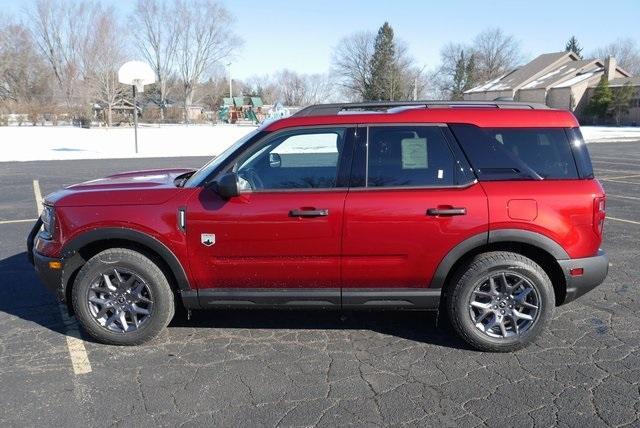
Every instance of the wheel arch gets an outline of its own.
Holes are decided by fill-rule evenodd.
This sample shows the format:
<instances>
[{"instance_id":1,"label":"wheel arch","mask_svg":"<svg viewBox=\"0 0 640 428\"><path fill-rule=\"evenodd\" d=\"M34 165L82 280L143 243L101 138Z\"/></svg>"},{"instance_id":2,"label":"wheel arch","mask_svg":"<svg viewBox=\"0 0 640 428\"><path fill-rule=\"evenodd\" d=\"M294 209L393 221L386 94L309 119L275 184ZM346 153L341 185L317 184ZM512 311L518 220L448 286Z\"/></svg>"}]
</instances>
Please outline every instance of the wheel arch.
<instances>
[{"instance_id":1,"label":"wheel arch","mask_svg":"<svg viewBox=\"0 0 640 428\"><path fill-rule=\"evenodd\" d=\"M74 238L65 245L62 254L65 260L62 279L64 287L66 302L70 302L70 293L77 274L82 266L94 255L109 248L128 248L142 253L158 264L168 278L170 284L176 293L192 290L184 268L175 255L167 246L157 239L145 233L131 229L121 228L101 228L86 232Z\"/></svg>"},{"instance_id":2,"label":"wheel arch","mask_svg":"<svg viewBox=\"0 0 640 428\"><path fill-rule=\"evenodd\" d=\"M565 260L570 258L564 249L556 242L546 236L535 232L513 229L501 229L475 235L462 242L448 252L438 266L429 287L435 289L442 289L442 298L446 295L451 278L458 268L468 262L471 258L480 253L492 251L509 251L523 255L531 259L541 266L550 278L553 284L557 305L563 304L566 296L566 279L558 260Z\"/></svg>"}]
</instances>

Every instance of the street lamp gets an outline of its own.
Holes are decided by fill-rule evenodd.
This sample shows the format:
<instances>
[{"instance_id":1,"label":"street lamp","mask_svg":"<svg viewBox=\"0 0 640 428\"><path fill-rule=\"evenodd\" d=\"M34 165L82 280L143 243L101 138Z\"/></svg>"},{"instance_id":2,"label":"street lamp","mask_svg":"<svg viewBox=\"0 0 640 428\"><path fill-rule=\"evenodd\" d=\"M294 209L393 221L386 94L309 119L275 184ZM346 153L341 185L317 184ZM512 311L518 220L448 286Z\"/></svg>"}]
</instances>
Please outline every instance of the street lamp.
<instances>
[{"instance_id":1,"label":"street lamp","mask_svg":"<svg viewBox=\"0 0 640 428\"><path fill-rule=\"evenodd\" d=\"M133 100L134 130L135 153L138 154L138 146L137 129L138 125L137 110L137 92L144 92L144 86L155 83L155 73L147 63L140 61L129 61L122 65L118 71L118 81L123 84L131 85L133 90Z\"/></svg>"}]
</instances>

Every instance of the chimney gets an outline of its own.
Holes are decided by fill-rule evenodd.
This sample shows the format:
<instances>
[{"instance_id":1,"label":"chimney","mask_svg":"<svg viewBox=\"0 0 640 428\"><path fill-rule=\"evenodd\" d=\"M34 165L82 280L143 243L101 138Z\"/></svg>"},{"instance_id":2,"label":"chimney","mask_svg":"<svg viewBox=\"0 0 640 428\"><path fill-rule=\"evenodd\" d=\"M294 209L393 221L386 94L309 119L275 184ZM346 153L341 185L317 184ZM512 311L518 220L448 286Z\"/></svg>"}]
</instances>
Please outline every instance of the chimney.
<instances>
[{"instance_id":1,"label":"chimney","mask_svg":"<svg viewBox=\"0 0 640 428\"><path fill-rule=\"evenodd\" d=\"M616 67L616 61L615 57L610 56L609 55L605 61L605 77L606 75L608 81L612 81L615 77Z\"/></svg>"}]
</instances>

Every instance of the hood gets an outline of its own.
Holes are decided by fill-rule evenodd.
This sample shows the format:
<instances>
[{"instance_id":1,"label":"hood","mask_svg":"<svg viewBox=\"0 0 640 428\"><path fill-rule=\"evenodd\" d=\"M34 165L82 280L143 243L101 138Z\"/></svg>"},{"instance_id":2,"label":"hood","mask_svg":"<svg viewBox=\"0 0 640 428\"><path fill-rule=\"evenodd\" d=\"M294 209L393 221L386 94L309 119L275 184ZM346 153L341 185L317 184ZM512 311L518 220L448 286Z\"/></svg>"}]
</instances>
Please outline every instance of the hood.
<instances>
[{"instance_id":1,"label":"hood","mask_svg":"<svg viewBox=\"0 0 640 428\"><path fill-rule=\"evenodd\" d=\"M169 199L179 190L174 183L175 178L181 175L196 170L184 168L160 169L128 172L111 175L106 177L87 181L72 185L51 194L44 199L46 204L58 206L125 205L141 205L160 204L165 202Z\"/></svg>"}]
</instances>

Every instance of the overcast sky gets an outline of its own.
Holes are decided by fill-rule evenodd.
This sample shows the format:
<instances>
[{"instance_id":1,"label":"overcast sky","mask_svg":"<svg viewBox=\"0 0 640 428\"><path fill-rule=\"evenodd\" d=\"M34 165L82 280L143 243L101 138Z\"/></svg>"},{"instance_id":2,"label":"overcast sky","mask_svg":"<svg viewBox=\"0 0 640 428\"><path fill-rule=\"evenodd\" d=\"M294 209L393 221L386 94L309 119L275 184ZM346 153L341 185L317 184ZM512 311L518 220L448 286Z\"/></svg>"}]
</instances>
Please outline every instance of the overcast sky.
<instances>
[{"instance_id":1,"label":"overcast sky","mask_svg":"<svg viewBox=\"0 0 640 428\"><path fill-rule=\"evenodd\" d=\"M375 31L385 20L390 22L397 36L406 41L417 64L432 68L438 64L440 48L449 41L470 42L477 33L488 27L499 26L507 33L512 34L520 41L525 58L529 59L541 53L563 50L565 42L572 34L576 36L586 52L621 37L630 37L640 44L640 0L591 1L543 0L532 1L516 0L485 1L473 0L426 1L414 0L226 0L222 1L236 18L235 30L245 41L232 66L234 77L239 78L270 73L285 67L304 73L319 73L329 70L332 49L341 38L355 31L366 30ZM19 15L28 1L0 0L0 9L6 13ZM112 3L124 18L131 12L134 0L104 0L105 3Z\"/></svg>"}]
</instances>

